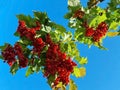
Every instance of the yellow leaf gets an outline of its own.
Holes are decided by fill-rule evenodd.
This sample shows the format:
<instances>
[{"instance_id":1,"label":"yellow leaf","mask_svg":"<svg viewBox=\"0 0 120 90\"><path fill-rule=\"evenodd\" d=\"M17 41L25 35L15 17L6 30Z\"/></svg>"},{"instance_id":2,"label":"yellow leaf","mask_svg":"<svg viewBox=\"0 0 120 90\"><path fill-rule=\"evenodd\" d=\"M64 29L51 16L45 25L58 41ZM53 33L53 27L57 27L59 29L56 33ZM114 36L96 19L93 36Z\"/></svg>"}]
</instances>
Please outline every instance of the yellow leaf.
<instances>
[{"instance_id":1,"label":"yellow leaf","mask_svg":"<svg viewBox=\"0 0 120 90\"><path fill-rule=\"evenodd\" d=\"M84 77L86 74L86 69L84 67L80 67L82 68L79 68L80 73L80 77Z\"/></svg>"},{"instance_id":2,"label":"yellow leaf","mask_svg":"<svg viewBox=\"0 0 120 90\"><path fill-rule=\"evenodd\" d=\"M79 67L74 67L74 68L73 72L74 70L73 75L75 75L78 79L80 77L84 77L86 74L86 69L84 67L78 68Z\"/></svg>"},{"instance_id":3,"label":"yellow leaf","mask_svg":"<svg viewBox=\"0 0 120 90\"><path fill-rule=\"evenodd\" d=\"M87 64L88 62L87 58L82 57L79 63L82 64Z\"/></svg>"},{"instance_id":4,"label":"yellow leaf","mask_svg":"<svg viewBox=\"0 0 120 90\"><path fill-rule=\"evenodd\" d=\"M118 32L109 32L106 34L110 37L113 37L118 35L120 33Z\"/></svg>"},{"instance_id":5,"label":"yellow leaf","mask_svg":"<svg viewBox=\"0 0 120 90\"><path fill-rule=\"evenodd\" d=\"M78 90L76 85L73 80L70 80L70 83L69 90Z\"/></svg>"},{"instance_id":6,"label":"yellow leaf","mask_svg":"<svg viewBox=\"0 0 120 90\"><path fill-rule=\"evenodd\" d=\"M66 90L66 88L62 83L61 81L57 86L52 89L53 90Z\"/></svg>"}]
</instances>

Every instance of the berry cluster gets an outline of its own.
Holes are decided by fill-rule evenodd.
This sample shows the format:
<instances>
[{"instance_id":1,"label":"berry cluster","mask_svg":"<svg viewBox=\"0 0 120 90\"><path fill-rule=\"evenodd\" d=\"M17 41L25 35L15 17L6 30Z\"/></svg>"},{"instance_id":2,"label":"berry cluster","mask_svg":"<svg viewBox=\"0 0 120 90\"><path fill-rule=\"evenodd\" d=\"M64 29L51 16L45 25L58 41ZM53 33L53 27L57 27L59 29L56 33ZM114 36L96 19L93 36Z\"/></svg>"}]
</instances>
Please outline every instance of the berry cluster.
<instances>
[{"instance_id":1,"label":"berry cluster","mask_svg":"<svg viewBox=\"0 0 120 90\"><path fill-rule=\"evenodd\" d=\"M19 25L17 31L20 35L22 38L24 36L28 39L32 41L33 45L33 53L37 53L39 57L42 50L45 45L45 44L42 39L43 38L35 38L36 32L36 31L41 29L41 25L38 23L40 22L36 22L36 27L32 28L28 28L26 25L24 21L19 21Z\"/></svg>"},{"instance_id":2,"label":"berry cluster","mask_svg":"<svg viewBox=\"0 0 120 90\"><path fill-rule=\"evenodd\" d=\"M15 53L14 49L11 45L7 45L6 49L2 52L2 55L6 63L7 62L11 67L16 60L15 57Z\"/></svg>"},{"instance_id":3,"label":"berry cluster","mask_svg":"<svg viewBox=\"0 0 120 90\"><path fill-rule=\"evenodd\" d=\"M96 29L95 31L93 27L90 27L86 25L83 26L86 28L85 36L88 37L92 37L93 41L98 42L99 42L101 38L103 38L106 34L108 30L108 27L106 23L105 22L101 22Z\"/></svg>"},{"instance_id":4,"label":"berry cluster","mask_svg":"<svg viewBox=\"0 0 120 90\"><path fill-rule=\"evenodd\" d=\"M17 31L20 35L20 37L26 37L27 39L32 41L33 43L33 52L36 53L40 54L41 51L44 46L44 44L41 38L35 38L36 32L38 30L40 30L40 26L39 22L36 22L36 27L32 28L29 28L27 27L25 22L23 21L19 21L19 25ZM23 51L22 48L18 42L13 46L15 47L13 47L10 45L7 46L5 50L3 50L2 55L5 61L6 62L11 66L16 62L16 58L18 58L19 62L19 67L22 68L26 67L28 64L28 60L25 56Z\"/></svg>"},{"instance_id":5,"label":"berry cluster","mask_svg":"<svg viewBox=\"0 0 120 90\"><path fill-rule=\"evenodd\" d=\"M58 45L53 42L52 41L50 37L50 35L47 35L46 39L46 43L50 44L49 45L49 47L46 54L45 69L45 71L44 76L49 77L51 75L56 76L55 80L53 84L53 86L55 86L60 82L61 82L66 85L69 83L69 79L70 75L73 71L73 67L76 66L76 62L75 64L71 59L72 58L67 57L65 53L61 52L60 47L59 49L59 45Z\"/></svg>"},{"instance_id":6,"label":"berry cluster","mask_svg":"<svg viewBox=\"0 0 120 90\"><path fill-rule=\"evenodd\" d=\"M95 33L93 35L93 40L97 42L99 42L101 38L105 36L108 30L108 27L106 23L105 22L101 22L96 29Z\"/></svg>"},{"instance_id":7,"label":"berry cluster","mask_svg":"<svg viewBox=\"0 0 120 90\"><path fill-rule=\"evenodd\" d=\"M25 56L22 50L22 47L18 44L20 43L16 43L14 46L14 49L19 61L19 66L23 68L27 66L28 64L28 60Z\"/></svg>"},{"instance_id":8,"label":"berry cluster","mask_svg":"<svg viewBox=\"0 0 120 90\"><path fill-rule=\"evenodd\" d=\"M73 67L76 66L76 63L72 61L72 59L65 54L67 53L63 53L60 49L59 45L53 42L49 34L46 33L45 38L38 37L34 37L36 36L36 31L39 30L40 30L40 25L37 21L36 26L37 27L32 28L28 28L25 22L23 21L19 21L19 25L17 31L19 33L20 37L25 37L26 39L31 41L33 48L29 51L33 52L33 55L38 55L38 58L40 58L41 53L44 47L47 46L48 48L47 52L46 50L46 55L45 64L43 65L44 69L44 76L48 78L48 77L52 75L56 77L52 83L54 87L55 86L60 82L61 82L66 85L69 83L70 74L73 72ZM26 56L25 51L22 47L20 43L18 41L13 47L10 45L7 46L5 50L3 50L2 55L6 63L7 62L11 67L17 60L19 63L19 67L22 68L26 67L28 64L29 59L28 61L29 56Z\"/></svg>"},{"instance_id":9,"label":"berry cluster","mask_svg":"<svg viewBox=\"0 0 120 90\"><path fill-rule=\"evenodd\" d=\"M11 45L6 45L8 46L4 49L6 50L3 50L2 55L6 63L7 62L11 67L16 61L16 57L18 57L19 63L19 67L23 68L27 66L28 62L28 59L24 56L21 46L20 47L19 43L16 43L13 48Z\"/></svg>"},{"instance_id":10,"label":"berry cluster","mask_svg":"<svg viewBox=\"0 0 120 90\"><path fill-rule=\"evenodd\" d=\"M39 57L41 53L41 52L45 45L45 43L42 38L35 38L33 42L33 53L37 53L38 55Z\"/></svg>"},{"instance_id":11,"label":"berry cluster","mask_svg":"<svg viewBox=\"0 0 120 90\"><path fill-rule=\"evenodd\" d=\"M39 31L41 27L39 23L40 22L36 22L36 27L32 28L29 28L27 27L25 22L23 21L19 21L19 25L17 31L20 35L22 38L23 36L26 37L28 39L33 41L36 34L36 32L38 29Z\"/></svg>"}]
</instances>

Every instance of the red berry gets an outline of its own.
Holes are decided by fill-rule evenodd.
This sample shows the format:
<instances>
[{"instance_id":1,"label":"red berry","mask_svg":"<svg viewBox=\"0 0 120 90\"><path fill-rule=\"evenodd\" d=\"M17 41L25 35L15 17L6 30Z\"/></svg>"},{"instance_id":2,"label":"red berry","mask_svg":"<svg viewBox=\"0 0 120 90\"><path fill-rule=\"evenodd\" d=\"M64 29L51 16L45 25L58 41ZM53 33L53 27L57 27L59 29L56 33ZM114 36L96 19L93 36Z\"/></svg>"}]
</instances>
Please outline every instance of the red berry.
<instances>
[{"instance_id":1,"label":"red berry","mask_svg":"<svg viewBox=\"0 0 120 90\"><path fill-rule=\"evenodd\" d=\"M94 33L94 29L91 27L92 28L88 28L90 27L86 28L85 36L87 37L91 37Z\"/></svg>"},{"instance_id":2,"label":"red berry","mask_svg":"<svg viewBox=\"0 0 120 90\"><path fill-rule=\"evenodd\" d=\"M15 56L15 52L13 47L10 45L9 45L5 48L6 49L2 51L2 55L6 63L7 62L11 67L14 63L15 62L16 62Z\"/></svg>"},{"instance_id":3,"label":"red berry","mask_svg":"<svg viewBox=\"0 0 120 90\"><path fill-rule=\"evenodd\" d=\"M93 35L93 39L95 42L99 42L101 38L105 36L108 30L107 24L105 22L101 22L96 29L94 34Z\"/></svg>"},{"instance_id":4,"label":"red berry","mask_svg":"<svg viewBox=\"0 0 120 90\"><path fill-rule=\"evenodd\" d=\"M73 71L73 67L77 65L71 60L71 59L66 56L66 53L61 52L59 45L58 45L53 42L52 41L50 37L50 35L47 36L48 39L50 39L46 42L49 43L49 47L46 54L45 69L44 77L45 75L45 77L49 77L51 75L57 75L56 78L53 83L55 84L52 86L56 86L59 82L61 82L66 85L69 83L69 79L70 75Z\"/></svg>"}]
</instances>

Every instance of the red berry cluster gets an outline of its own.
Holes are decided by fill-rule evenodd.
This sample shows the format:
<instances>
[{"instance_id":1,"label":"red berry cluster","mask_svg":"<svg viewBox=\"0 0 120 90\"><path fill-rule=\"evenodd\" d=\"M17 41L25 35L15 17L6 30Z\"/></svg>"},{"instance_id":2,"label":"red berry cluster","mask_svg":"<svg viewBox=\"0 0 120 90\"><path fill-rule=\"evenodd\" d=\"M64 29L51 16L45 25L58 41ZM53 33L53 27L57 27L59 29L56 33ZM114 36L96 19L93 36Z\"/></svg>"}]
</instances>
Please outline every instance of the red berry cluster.
<instances>
[{"instance_id":1,"label":"red berry cluster","mask_svg":"<svg viewBox=\"0 0 120 90\"><path fill-rule=\"evenodd\" d=\"M89 28L86 28L85 36L89 37L93 36L94 32L94 29L91 27L87 27Z\"/></svg>"},{"instance_id":2,"label":"red berry cluster","mask_svg":"<svg viewBox=\"0 0 120 90\"><path fill-rule=\"evenodd\" d=\"M18 57L19 63L19 67L23 68L27 66L28 62L28 59L24 56L21 46L20 47L19 43L16 43L13 48L11 45L6 45L8 46L4 49L6 50L3 50L2 55L6 63L7 62L11 67L16 61L16 57Z\"/></svg>"},{"instance_id":3,"label":"red berry cluster","mask_svg":"<svg viewBox=\"0 0 120 90\"><path fill-rule=\"evenodd\" d=\"M44 76L49 77L51 75L55 76L56 74L56 76L55 80L53 84L55 84L52 86L56 86L59 82L61 82L66 85L69 83L69 79L70 75L73 71L73 67L76 66L76 63L71 60L71 58L68 58L65 53L61 52L61 51L58 44L56 44L53 42L52 41L50 37L50 35L47 35L46 39L46 43L50 44L49 45L49 47L46 54L45 69L45 71Z\"/></svg>"},{"instance_id":4,"label":"red berry cluster","mask_svg":"<svg viewBox=\"0 0 120 90\"><path fill-rule=\"evenodd\" d=\"M39 57L40 55L42 50L45 45L45 43L42 38L36 38L35 40L34 38L33 44L34 48L33 46L33 52L38 54Z\"/></svg>"},{"instance_id":5,"label":"red berry cluster","mask_svg":"<svg viewBox=\"0 0 120 90\"><path fill-rule=\"evenodd\" d=\"M98 42L99 42L101 38L103 38L106 34L108 30L108 27L106 23L105 22L101 22L96 29L95 31L93 27L90 27L86 25L84 25L86 29L85 36L88 37L92 37L93 41Z\"/></svg>"},{"instance_id":6,"label":"red berry cluster","mask_svg":"<svg viewBox=\"0 0 120 90\"><path fill-rule=\"evenodd\" d=\"M36 22L36 27L32 28L29 28L27 27L25 22L23 21L19 21L19 25L17 31L20 35L22 38L24 36L28 39L32 41L33 45L33 52L38 54L40 57L40 54L45 44L42 39L43 38L35 38L36 32L36 31L41 29L41 26L39 22Z\"/></svg>"},{"instance_id":7,"label":"red berry cluster","mask_svg":"<svg viewBox=\"0 0 120 90\"><path fill-rule=\"evenodd\" d=\"M28 60L23 53L22 48L19 44L20 43L16 43L14 46L15 52L18 58L19 62L19 66L23 68L27 66L28 64Z\"/></svg>"},{"instance_id":8,"label":"red berry cluster","mask_svg":"<svg viewBox=\"0 0 120 90\"><path fill-rule=\"evenodd\" d=\"M105 36L108 30L108 27L106 23L105 22L101 22L96 29L94 34L93 35L93 40L97 42L103 37Z\"/></svg>"},{"instance_id":9,"label":"red berry cluster","mask_svg":"<svg viewBox=\"0 0 120 90\"><path fill-rule=\"evenodd\" d=\"M33 41L36 34L36 32L38 29L39 31L41 27L39 23L40 22L36 22L36 24L37 26L33 28L29 28L27 27L25 22L23 21L19 21L19 25L17 31L20 35L22 38L24 36L28 39Z\"/></svg>"},{"instance_id":10,"label":"red berry cluster","mask_svg":"<svg viewBox=\"0 0 120 90\"><path fill-rule=\"evenodd\" d=\"M7 45L6 49L2 52L2 55L6 63L7 62L11 67L16 60L15 57L15 53L14 49L11 45Z\"/></svg>"},{"instance_id":11,"label":"red berry cluster","mask_svg":"<svg viewBox=\"0 0 120 90\"><path fill-rule=\"evenodd\" d=\"M83 12L84 11L79 10L75 11L75 12L73 16L75 18L81 18L79 19L83 18L83 17L85 13Z\"/></svg>"},{"instance_id":12,"label":"red berry cluster","mask_svg":"<svg viewBox=\"0 0 120 90\"><path fill-rule=\"evenodd\" d=\"M53 86L55 86L60 82L61 82L66 85L69 83L70 74L73 72L73 67L76 66L76 63L72 61L72 59L65 54L67 53L63 53L60 49L59 45L53 42L50 36L50 34L46 34L45 36L47 37L45 39L38 37L40 38L35 37L36 35L36 31L39 30L40 30L40 25L37 21L36 26L37 27L32 28L28 28L25 22L23 21L19 21L19 25L17 31L19 33L20 37L26 37L26 39L30 40L32 43L33 48L32 49L33 55L36 55L37 52L38 58L40 58L41 52L45 46L48 46L48 50L46 52L46 58L44 62L45 62L44 67L44 76L47 77L51 76L51 75L55 76L55 78L53 82ZM2 55L4 58L5 62L7 62L11 67L17 60L18 58L19 66L19 67L23 68L27 66L28 64L28 60L29 56L25 56L25 53L21 45L17 42L14 46L15 47L13 47L9 45L7 46L5 50L3 50Z\"/></svg>"},{"instance_id":13,"label":"red berry cluster","mask_svg":"<svg viewBox=\"0 0 120 90\"><path fill-rule=\"evenodd\" d=\"M19 25L17 31L20 35L20 37L25 37L33 42L33 52L36 53L40 54L41 51L44 46L44 43L41 38L35 38L36 32L38 30L40 30L40 26L39 22L36 22L36 27L32 28L29 28L27 27L25 22L23 21L19 21ZM3 50L2 55L5 61L6 62L11 66L16 62L16 58L18 58L19 62L19 67L23 68L27 66L28 64L28 60L25 56L23 51L22 48L19 43L17 43L13 46L15 47L13 47L9 45L8 45L4 51Z\"/></svg>"}]
</instances>

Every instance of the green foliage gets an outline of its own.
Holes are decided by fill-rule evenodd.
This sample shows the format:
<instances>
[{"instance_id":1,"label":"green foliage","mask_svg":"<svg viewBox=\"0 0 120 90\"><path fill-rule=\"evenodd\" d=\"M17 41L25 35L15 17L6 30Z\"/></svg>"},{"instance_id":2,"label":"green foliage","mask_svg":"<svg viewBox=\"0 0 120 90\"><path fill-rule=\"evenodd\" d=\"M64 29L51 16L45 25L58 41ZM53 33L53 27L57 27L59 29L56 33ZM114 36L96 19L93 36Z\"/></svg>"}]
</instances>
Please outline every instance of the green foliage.
<instances>
[{"instance_id":1,"label":"green foliage","mask_svg":"<svg viewBox=\"0 0 120 90\"><path fill-rule=\"evenodd\" d=\"M32 27L36 26L35 19L30 16L31 15L26 16L23 14L19 14L21 15L16 15L19 20L21 20L25 21L25 22L28 27Z\"/></svg>"},{"instance_id":2,"label":"green foliage","mask_svg":"<svg viewBox=\"0 0 120 90\"><path fill-rule=\"evenodd\" d=\"M57 86L52 89L53 90L66 90L66 88L62 83L61 81Z\"/></svg>"},{"instance_id":3,"label":"green foliage","mask_svg":"<svg viewBox=\"0 0 120 90\"><path fill-rule=\"evenodd\" d=\"M120 1L118 0L110 0L110 2L108 3L110 10L114 11L115 10L116 10L118 5L120 5Z\"/></svg>"},{"instance_id":4,"label":"green foliage","mask_svg":"<svg viewBox=\"0 0 120 90\"><path fill-rule=\"evenodd\" d=\"M0 50L3 51L4 51L9 44L7 43L6 43L2 46L0 46Z\"/></svg>"},{"instance_id":5,"label":"green foliage","mask_svg":"<svg viewBox=\"0 0 120 90\"><path fill-rule=\"evenodd\" d=\"M119 23L118 23L114 21L110 24L109 29L110 30L117 30Z\"/></svg>"},{"instance_id":6,"label":"green foliage","mask_svg":"<svg viewBox=\"0 0 120 90\"><path fill-rule=\"evenodd\" d=\"M0 55L0 59L4 60L2 59L4 59L2 55Z\"/></svg>"},{"instance_id":7,"label":"green foliage","mask_svg":"<svg viewBox=\"0 0 120 90\"><path fill-rule=\"evenodd\" d=\"M117 29L119 29L118 26L120 26L120 8L117 6L120 5L120 4L119 0L111 0L107 7L103 9L103 8L97 6L97 4L102 2L105 0L89 0L86 7L83 7L80 2L80 0L68 0L68 13L63 17L69 20L68 24L69 28L73 29L74 30L73 33L72 33L67 30L62 26L51 21L48 17L46 12L42 12L34 11L34 17L32 17L29 15L27 16L23 14L17 15L17 18L20 20L25 21L26 24L28 28L32 28L36 26L36 22L39 22L41 26L40 30L36 31L36 35L35 38L43 38L43 41L45 41L46 35L49 34L50 34L52 41L60 46L61 51L67 54L67 56L71 58L76 62L77 62L78 66L74 67L74 69L72 75L73 75L78 78L86 75L86 70L83 66L88 63L88 62L87 58L83 57L80 56L80 52L77 47L77 44L82 44L80 43L87 44L89 48L90 47L93 45L103 50L107 50L103 45L102 47L103 41L103 39L107 37L106 36L110 37L119 36L120 34L120 30ZM14 35L20 37L20 39L20 40L17 41L20 45L22 48L23 54L29 59L28 68L25 75L27 77L35 72L37 73L41 71L43 74L44 72L44 68L46 57L46 53L48 49L49 45L45 45L45 46L41 52L40 56L32 51L33 47L32 48L33 41L30 40L25 37L21 37L20 36L18 32L15 32ZM85 36L86 32L86 29L84 25L85 21L89 27L93 27L96 31L96 29L101 22L106 22L108 26L108 31L105 35L105 36L101 38L99 42L96 42L90 37ZM18 60L11 66L10 71L10 72L14 75L20 67L19 68L19 64ZM52 88L52 85L57 76L53 75L50 75L47 77L48 83ZM77 86L75 84L73 80L70 80L69 86L69 90L77 90ZM64 86L61 82L52 90L66 90L65 85ZM4 51L7 46L11 44L5 43L5 45L1 46L0 45L0 50L1 52ZM0 55L0 59L4 59L2 55ZM79 11L83 12L84 14L82 15ZM17 58L19 57L14 57Z\"/></svg>"},{"instance_id":8,"label":"green foliage","mask_svg":"<svg viewBox=\"0 0 120 90\"><path fill-rule=\"evenodd\" d=\"M32 74L33 74L33 72L32 67L28 67L28 68L25 75L27 77Z\"/></svg>"},{"instance_id":9,"label":"green foliage","mask_svg":"<svg viewBox=\"0 0 120 90\"><path fill-rule=\"evenodd\" d=\"M112 37L119 35L119 32L109 32L108 31L107 36Z\"/></svg>"},{"instance_id":10,"label":"green foliage","mask_svg":"<svg viewBox=\"0 0 120 90\"><path fill-rule=\"evenodd\" d=\"M52 86L53 81L54 83L55 77L54 75L50 75L47 79L49 81L47 81L50 86Z\"/></svg>"},{"instance_id":11,"label":"green foliage","mask_svg":"<svg viewBox=\"0 0 120 90\"><path fill-rule=\"evenodd\" d=\"M70 83L69 90L78 90L77 87L72 79L71 78Z\"/></svg>"},{"instance_id":12,"label":"green foliage","mask_svg":"<svg viewBox=\"0 0 120 90\"><path fill-rule=\"evenodd\" d=\"M79 67L74 67L73 74L75 77L79 78L80 77L84 77L86 74L86 69L84 67L78 68Z\"/></svg>"},{"instance_id":13,"label":"green foliage","mask_svg":"<svg viewBox=\"0 0 120 90\"><path fill-rule=\"evenodd\" d=\"M95 27L100 23L106 20L107 19L105 10L102 9L98 7L96 10L97 12L96 11L97 16L96 14L95 16L90 22L89 26L91 27Z\"/></svg>"},{"instance_id":14,"label":"green foliage","mask_svg":"<svg viewBox=\"0 0 120 90\"><path fill-rule=\"evenodd\" d=\"M17 70L18 72L19 66L18 62L15 62L10 69L10 73L14 74L12 75L16 74Z\"/></svg>"}]
</instances>

